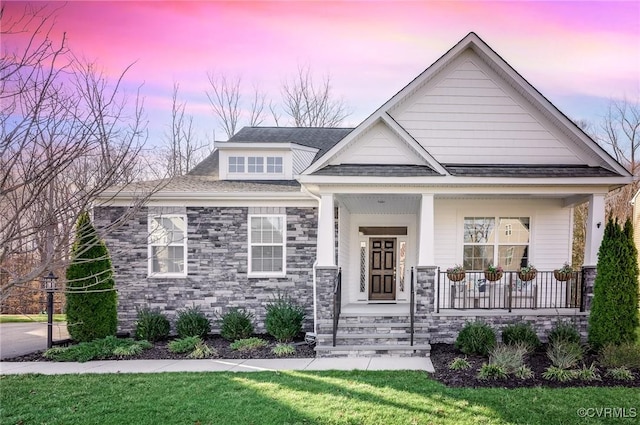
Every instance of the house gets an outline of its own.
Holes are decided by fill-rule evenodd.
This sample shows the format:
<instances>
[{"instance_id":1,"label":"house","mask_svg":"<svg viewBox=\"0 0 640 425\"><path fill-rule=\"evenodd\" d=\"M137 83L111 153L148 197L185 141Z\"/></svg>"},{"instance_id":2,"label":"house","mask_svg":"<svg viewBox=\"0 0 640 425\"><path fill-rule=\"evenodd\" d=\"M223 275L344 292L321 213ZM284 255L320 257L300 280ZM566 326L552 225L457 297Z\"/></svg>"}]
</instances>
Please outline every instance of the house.
<instances>
[{"instance_id":1,"label":"house","mask_svg":"<svg viewBox=\"0 0 640 425\"><path fill-rule=\"evenodd\" d=\"M170 315L187 306L198 305L211 317L237 305L254 313L259 331L263 329L266 302L278 291L286 291L307 309L306 330L316 332L318 356L373 354L420 355L427 353L431 342L452 342L465 321L480 318L499 327L520 320L530 322L542 336L561 315L574 321L584 335L586 329L598 250L603 235L605 216L604 199L607 192L632 181L629 173L552 104L474 33L469 34L355 128L243 128L187 175L174 179L154 195L126 224L105 239L112 252L119 297L120 330L133 330L137 307L159 308ZM589 201L584 268L564 277L552 272L571 259L573 205ZM96 225L103 226L126 213L144 184L106 192L94 213ZM531 262L539 271L532 280L521 278L516 271ZM447 267L461 263L467 272L459 279L446 273ZM492 277L482 273L490 264L503 266L504 272Z\"/></svg>"}]
</instances>

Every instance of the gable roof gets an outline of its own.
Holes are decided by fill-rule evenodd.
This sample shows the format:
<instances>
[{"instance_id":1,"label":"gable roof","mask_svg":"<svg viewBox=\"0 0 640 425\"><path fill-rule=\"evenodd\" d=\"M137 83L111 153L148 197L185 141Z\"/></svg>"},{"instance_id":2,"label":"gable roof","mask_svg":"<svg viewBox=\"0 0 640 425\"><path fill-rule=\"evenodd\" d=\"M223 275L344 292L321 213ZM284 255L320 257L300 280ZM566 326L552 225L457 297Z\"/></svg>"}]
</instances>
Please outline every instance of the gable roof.
<instances>
[{"instance_id":1,"label":"gable roof","mask_svg":"<svg viewBox=\"0 0 640 425\"><path fill-rule=\"evenodd\" d=\"M317 149L316 159L322 156L353 130L353 128L298 127L297 127L245 127L229 139L226 143L293 143Z\"/></svg>"},{"instance_id":2,"label":"gable roof","mask_svg":"<svg viewBox=\"0 0 640 425\"><path fill-rule=\"evenodd\" d=\"M330 164L333 158L355 140L377 121L389 116L392 111L404 102L419 89L434 78L453 61L465 52L470 50L485 63L494 73L514 90L538 113L574 145L580 147L582 155L586 158L585 165L598 166L612 171L618 176L630 177L629 172L601 147L596 143L560 111L483 41L475 33L471 32L458 43L379 108L351 132L322 156L318 155L315 162L301 174L306 175L312 174ZM430 162L432 168L437 169L443 165ZM554 164L559 167L564 164Z\"/></svg>"}]
</instances>

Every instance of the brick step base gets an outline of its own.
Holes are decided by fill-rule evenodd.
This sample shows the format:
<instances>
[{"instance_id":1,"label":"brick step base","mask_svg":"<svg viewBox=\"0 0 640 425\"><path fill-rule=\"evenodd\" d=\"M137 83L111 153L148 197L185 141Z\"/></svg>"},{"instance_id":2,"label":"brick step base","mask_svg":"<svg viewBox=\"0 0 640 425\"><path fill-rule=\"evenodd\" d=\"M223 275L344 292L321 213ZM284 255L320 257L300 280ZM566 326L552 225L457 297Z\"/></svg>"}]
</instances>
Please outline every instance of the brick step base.
<instances>
[{"instance_id":1,"label":"brick step base","mask_svg":"<svg viewBox=\"0 0 640 425\"><path fill-rule=\"evenodd\" d=\"M334 347L330 345L318 345L315 349L317 357L429 357L431 346L428 344L422 344L411 346L407 344L397 345L375 345L342 345Z\"/></svg>"}]
</instances>

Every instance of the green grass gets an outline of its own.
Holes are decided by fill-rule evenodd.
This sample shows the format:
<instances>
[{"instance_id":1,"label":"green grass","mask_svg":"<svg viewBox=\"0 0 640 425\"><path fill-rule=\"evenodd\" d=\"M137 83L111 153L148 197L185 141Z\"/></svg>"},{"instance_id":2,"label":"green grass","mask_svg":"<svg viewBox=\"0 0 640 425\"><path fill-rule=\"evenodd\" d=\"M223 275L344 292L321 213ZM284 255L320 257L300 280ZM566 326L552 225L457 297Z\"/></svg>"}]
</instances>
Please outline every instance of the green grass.
<instances>
[{"instance_id":1,"label":"green grass","mask_svg":"<svg viewBox=\"0 0 640 425\"><path fill-rule=\"evenodd\" d=\"M599 423L600 418L582 419L576 414L579 408L617 407L638 408L640 390L629 388L576 388L560 389L538 388L509 390L501 389L447 388L421 372L400 371L394 372L330 371L324 372L195 373L68 375L49 376L39 375L0 376L0 423L99 424L305 424L520 424L554 424ZM630 423L628 419L607 418L606 423Z\"/></svg>"},{"instance_id":2,"label":"green grass","mask_svg":"<svg viewBox=\"0 0 640 425\"><path fill-rule=\"evenodd\" d=\"M47 314L30 314L18 315L2 314L0 317L0 323L17 323L40 322L47 322L48 318ZM66 314L54 314L53 317L54 322L62 322L66 321Z\"/></svg>"}]
</instances>

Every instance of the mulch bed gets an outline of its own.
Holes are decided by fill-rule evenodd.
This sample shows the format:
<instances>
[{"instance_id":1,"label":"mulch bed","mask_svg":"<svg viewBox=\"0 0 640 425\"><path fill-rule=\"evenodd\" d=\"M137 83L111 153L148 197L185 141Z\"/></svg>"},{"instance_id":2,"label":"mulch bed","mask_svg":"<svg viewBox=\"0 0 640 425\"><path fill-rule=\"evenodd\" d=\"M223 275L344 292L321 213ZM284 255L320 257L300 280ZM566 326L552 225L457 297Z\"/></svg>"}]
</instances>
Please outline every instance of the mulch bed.
<instances>
[{"instance_id":1,"label":"mulch bed","mask_svg":"<svg viewBox=\"0 0 640 425\"><path fill-rule=\"evenodd\" d=\"M229 341L228 341L217 335L213 335L208 337L206 341L209 346L216 349L218 354L215 358L232 359L253 359L288 358L311 358L315 357L315 351L300 339L293 342L296 349L295 354L284 356L277 356L271 351L276 344L275 339L269 335L254 335L268 341L267 347L244 351L231 350ZM125 357L128 360L188 359L188 353L177 354L168 350L168 341L161 341L155 343L153 348L144 351L138 355ZM43 351L38 352L5 360L2 361L32 362L35 361L52 361L42 356ZM123 358L118 356L114 356L100 360L122 360Z\"/></svg>"},{"instance_id":2,"label":"mulch bed","mask_svg":"<svg viewBox=\"0 0 640 425\"><path fill-rule=\"evenodd\" d=\"M450 387L470 387L475 388L488 387L511 388L537 387L539 386L559 388L578 387L609 387L613 386L640 387L640 370L633 370L636 379L632 381L616 380L606 376L603 368L598 367L601 377L600 381L592 381L572 380L564 383L543 379L542 374L551 364L546 355L546 345L526 357L525 364L531 368L534 373L534 377L526 380L510 377L506 379L488 380L479 380L476 376L482 364L489 361L486 357L463 354L451 344L432 344L431 357L436 373L432 377ZM449 364L457 357L466 358L472 367L466 370L449 370ZM597 368L597 355L590 353L582 361L587 367L595 362Z\"/></svg>"},{"instance_id":3,"label":"mulch bed","mask_svg":"<svg viewBox=\"0 0 640 425\"><path fill-rule=\"evenodd\" d=\"M574 380L564 383L543 379L542 374L551 364L546 355L546 345L527 356L525 362L534 372L534 378L523 380L513 377L507 379L489 380L479 380L476 376L482 364L488 362L486 357L463 354L451 344L432 344L431 357L435 370L433 378L450 387L466 387L477 388L486 387L515 388L536 387L540 386L557 388L580 387L609 387L613 386L634 387L640 387L640 370L633 370L636 379L632 381L626 381L616 380L606 376L604 370L600 367L601 381L588 381ZM314 349L303 342L301 337L295 343L296 353L289 356L279 357L272 353L272 348L276 345L276 341L269 335L256 335L270 343L267 347L246 351L231 350L230 343L219 336L210 336L207 340L208 345L216 349L218 354L217 358L236 359L302 358L311 358L315 357ZM126 359L177 359L188 359L188 354L178 354L168 351L168 341L156 342L153 348L144 351L139 355L130 357ZM449 364L457 357L466 358L472 367L466 370L449 370ZM4 361L51 361L41 356L43 352L38 352L6 360ZM598 364L596 354L590 353L585 356L583 363L589 367L592 363ZM122 357L112 357L105 360L122 360Z\"/></svg>"}]
</instances>

